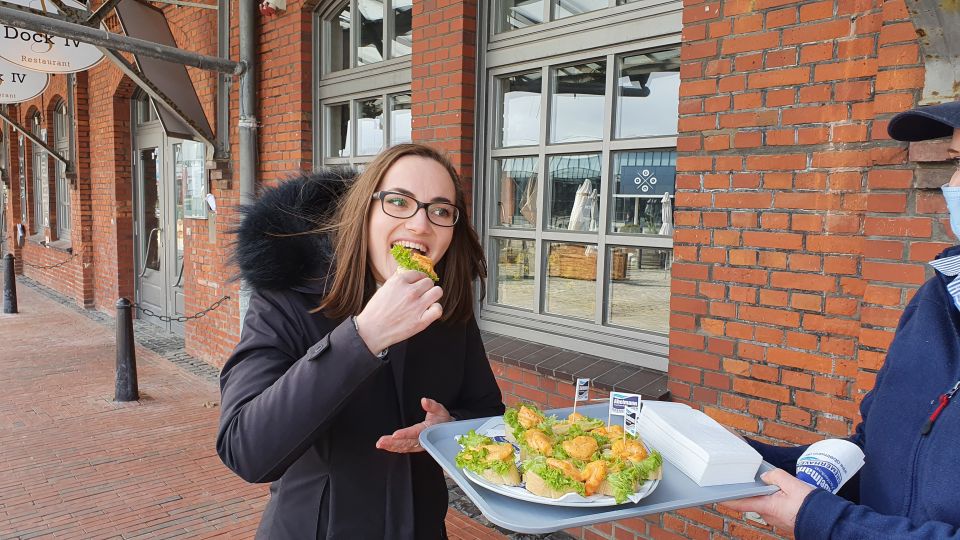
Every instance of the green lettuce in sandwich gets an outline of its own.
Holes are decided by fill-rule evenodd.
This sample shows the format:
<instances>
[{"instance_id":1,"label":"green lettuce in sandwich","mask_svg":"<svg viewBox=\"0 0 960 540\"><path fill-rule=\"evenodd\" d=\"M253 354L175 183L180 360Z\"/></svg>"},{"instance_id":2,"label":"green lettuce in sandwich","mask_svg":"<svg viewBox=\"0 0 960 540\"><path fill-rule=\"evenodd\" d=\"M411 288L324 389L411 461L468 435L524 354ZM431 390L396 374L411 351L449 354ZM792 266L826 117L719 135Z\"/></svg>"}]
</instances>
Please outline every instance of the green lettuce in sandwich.
<instances>
[{"instance_id":1,"label":"green lettuce in sandwich","mask_svg":"<svg viewBox=\"0 0 960 540\"><path fill-rule=\"evenodd\" d=\"M439 278L434 270L433 261L428 257L399 244L395 244L391 249L391 254L397 262L400 269L405 270L410 270L422 272L435 282L439 282Z\"/></svg>"},{"instance_id":2,"label":"green lettuce in sandwich","mask_svg":"<svg viewBox=\"0 0 960 540\"><path fill-rule=\"evenodd\" d=\"M490 438L476 434L475 430L471 430L458 441L464 448L456 455L455 462L458 467L469 470L493 483L519 487L522 481L514 459L514 447L508 443L494 443Z\"/></svg>"}]
</instances>

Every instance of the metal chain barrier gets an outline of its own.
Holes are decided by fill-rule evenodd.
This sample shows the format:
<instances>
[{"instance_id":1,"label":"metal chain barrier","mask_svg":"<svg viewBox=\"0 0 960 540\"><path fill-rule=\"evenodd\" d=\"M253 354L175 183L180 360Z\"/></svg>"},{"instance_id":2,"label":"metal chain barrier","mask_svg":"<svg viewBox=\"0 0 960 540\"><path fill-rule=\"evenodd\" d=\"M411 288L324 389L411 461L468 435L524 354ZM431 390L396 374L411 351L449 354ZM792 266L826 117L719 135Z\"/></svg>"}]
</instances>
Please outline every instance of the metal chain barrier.
<instances>
[{"instance_id":1,"label":"metal chain barrier","mask_svg":"<svg viewBox=\"0 0 960 540\"><path fill-rule=\"evenodd\" d=\"M43 270L57 268L62 266L73 260L77 255L77 253L73 253L66 259L58 263L50 265L37 265L22 261L22 265L36 269Z\"/></svg>"},{"instance_id":2,"label":"metal chain barrier","mask_svg":"<svg viewBox=\"0 0 960 540\"><path fill-rule=\"evenodd\" d=\"M177 316L173 317L169 316L156 314L148 308L135 304L134 307L142 314L159 320L162 322L186 322L190 320L195 320L203 317L210 312L219 308L223 303L231 298L229 295L222 297L207 308L191 316Z\"/></svg>"}]
</instances>

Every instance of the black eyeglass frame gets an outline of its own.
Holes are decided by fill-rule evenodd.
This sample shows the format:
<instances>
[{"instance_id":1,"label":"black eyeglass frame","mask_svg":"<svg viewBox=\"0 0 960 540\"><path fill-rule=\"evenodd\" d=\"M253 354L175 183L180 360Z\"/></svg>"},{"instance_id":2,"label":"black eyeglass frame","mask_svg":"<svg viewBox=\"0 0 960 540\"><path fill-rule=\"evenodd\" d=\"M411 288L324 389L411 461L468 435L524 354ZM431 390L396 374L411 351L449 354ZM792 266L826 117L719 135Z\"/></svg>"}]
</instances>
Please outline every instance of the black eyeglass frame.
<instances>
[{"instance_id":1,"label":"black eyeglass frame","mask_svg":"<svg viewBox=\"0 0 960 540\"><path fill-rule=\"evenodd\" d=\"M428 220L434 225L442 227L454 227L458 222L461 215L461 209L453 203L439 202L424 203L405 193L393 191L379 191L372 194L371 200L380 200L381 204L381 210L389 216L399 219L408 219L413 217L422 209L424 209ZM407 216L398 216L390 212L386 209L385 198L390 195L395 195L404 197L413 201L416 205L416 209ZM430 206L441 205L452 208L455 213L453 223L449 225L441 224L434 221L430 213Z\"/></svg>"}]
</instances>

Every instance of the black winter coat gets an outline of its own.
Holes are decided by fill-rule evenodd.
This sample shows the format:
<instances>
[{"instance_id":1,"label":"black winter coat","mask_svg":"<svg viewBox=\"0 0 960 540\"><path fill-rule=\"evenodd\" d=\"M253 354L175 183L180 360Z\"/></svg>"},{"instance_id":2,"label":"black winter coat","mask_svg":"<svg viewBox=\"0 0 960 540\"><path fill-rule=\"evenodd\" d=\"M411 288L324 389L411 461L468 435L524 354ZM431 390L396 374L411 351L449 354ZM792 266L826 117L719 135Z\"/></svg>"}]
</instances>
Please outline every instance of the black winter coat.
<instances>
[{"instance_id":1,"label":"black winter coat","mask_svg":"<svg viewBox=\"0 0 960 540\"><path fill-rule=\"evenodd\" d=\"M466 324L435 324L407 341L393 346L384 360L372 355L359 337L350 318L339 322L311 312L323 296L323 280L309 278L323 274L323 259L307 260L301 273L284 268L279 274L275 265L284 265L282 242L322 242L314 237L275 236L276 231L296 232L310 224L288 223L277 215L302 216L299 212L276 212L276 203L316 209L327 201L303 196L316 177L292 181L267 194L248 214L239 234L241 268L247 280L259 286L251 297L240 342L221 372L222 409L216 449L224 463L248 482L271 482L271 497L257 533L259 539L376 539L443 538L448 493L441 469L426 453L401 454L375 449L377 439L425 419L419 398L429 397L443 404L456 418L463 419L503 414L501 395L489 365L475 319ZM276 242L250 242L250 238L277 238ZM257 275L256 268L271 268L270 276ZM278 277L292 286L277 289ZM326 248L318 244L300 249Z\"/></svg>"}]
</instances>

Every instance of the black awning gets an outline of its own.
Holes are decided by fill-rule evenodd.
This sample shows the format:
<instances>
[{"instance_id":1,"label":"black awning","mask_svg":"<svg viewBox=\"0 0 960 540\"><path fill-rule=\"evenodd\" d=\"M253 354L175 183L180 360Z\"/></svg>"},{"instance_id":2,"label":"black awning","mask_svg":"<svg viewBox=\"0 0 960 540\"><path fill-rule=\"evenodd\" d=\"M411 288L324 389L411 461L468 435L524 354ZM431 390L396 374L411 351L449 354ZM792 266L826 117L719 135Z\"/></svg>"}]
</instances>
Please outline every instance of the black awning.
<instances>
[{"instance_id":1,"label":"black awning","mask_svg":"<svg viewBox=\"0 0 960 540\"><path fill-rule=\"evenodd\" d=\"M135 54L136 63L146 78L171 100L188 119L212 136L213 132L202 107L195 88L184 65ZM173 47L179 47L175 41L164 14L162 10L145 4L138 0L124 0L115 7L123 29L127 36L134 37ZM175 115L162 106L156 108L165 129L169 135L184 138L193 139L192 131Z\"/></svg>"}]
</instances>

